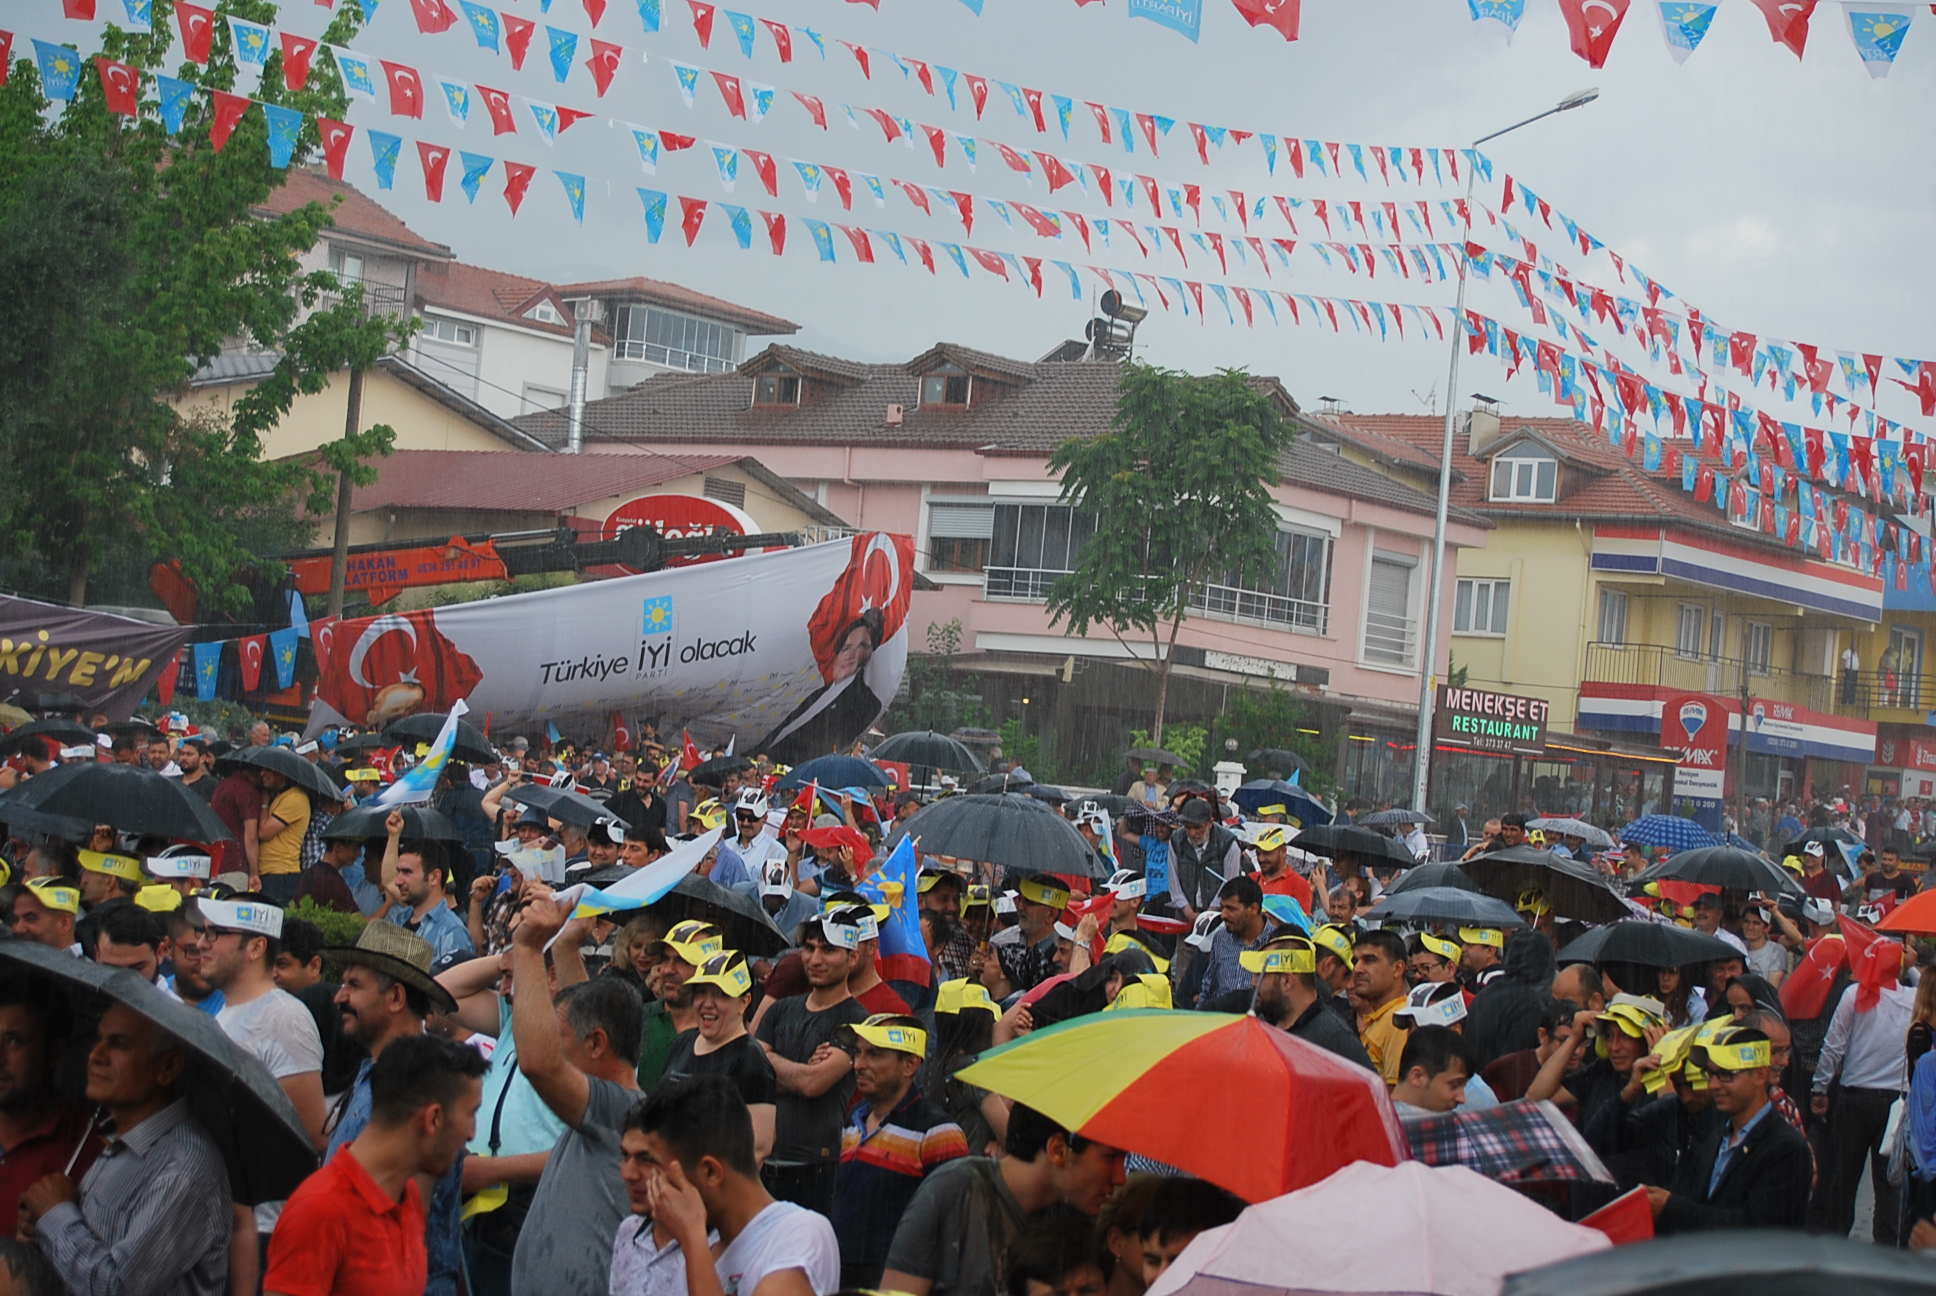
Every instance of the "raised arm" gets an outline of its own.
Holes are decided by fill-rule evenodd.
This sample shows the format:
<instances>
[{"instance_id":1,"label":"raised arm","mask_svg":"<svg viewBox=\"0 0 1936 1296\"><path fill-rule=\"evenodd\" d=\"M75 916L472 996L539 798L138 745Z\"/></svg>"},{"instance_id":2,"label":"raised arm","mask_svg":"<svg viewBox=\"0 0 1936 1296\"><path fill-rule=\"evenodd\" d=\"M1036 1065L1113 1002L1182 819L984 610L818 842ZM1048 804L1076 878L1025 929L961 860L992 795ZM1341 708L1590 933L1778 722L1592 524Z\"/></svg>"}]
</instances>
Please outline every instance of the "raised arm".
<instances>
[{"instance_id":1,"label":"raised arm","mask_svg":"<svg viewBox=\"0 0 1936 1296\"><path fill-rule=\"evenodd\" d=\"M544 955L546 941L565 926L569 913L551 897L548 888L537 888L513 923L513 1031L520 1069L543 1101L565 1124L576 1127L584 1118L590 1099L589 1079L566 1059L557 1011L552 1000Z\"/></svg>"}]
</instances>

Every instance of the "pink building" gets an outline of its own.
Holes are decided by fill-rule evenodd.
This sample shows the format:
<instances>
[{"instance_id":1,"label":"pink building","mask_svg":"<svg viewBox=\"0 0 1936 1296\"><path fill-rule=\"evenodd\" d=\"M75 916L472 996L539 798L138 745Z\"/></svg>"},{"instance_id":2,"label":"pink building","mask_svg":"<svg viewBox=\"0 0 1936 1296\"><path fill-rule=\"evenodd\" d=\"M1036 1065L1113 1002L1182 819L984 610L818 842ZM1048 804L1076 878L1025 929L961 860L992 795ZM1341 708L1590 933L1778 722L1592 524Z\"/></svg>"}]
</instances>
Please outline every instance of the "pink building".
<instances>
[{"instance_id":1,"label":"pink building","mask_svg":"<svg viewBox=\"0 0 1936 1296\"><path fill-rule=\"evenodd\" d=\"M586 409L587 450L750 455L854 527L912 533L927 582L914 599L916 647L926 626L962 623L960 667L974 672L993 722L1021 713L1066 779L1105 778L1130 729L1148 727L1154 681L1131 654L1151 655L1149 642L1123 644L1101 627L1083 638L1051 623L1042 602L1049 583L1068 570L1090 524L1061 502L1046 461L1063 440L1103 432L1113 415L1118 373L1115 363L1052 358L1032 364L943 343L902 364L862 364L775 344L726 374L659 376ZM1327 736L1342 736L1339 776L1346 789L1371 797L1408 791L1434 500L1383 470L1391 456L1418 455L1410 446L1307 418L1276 379L1260 379L1301 433L1275 486L1282 567L1266 589L1207 585L1179 640L1170 695L1171 720L1204 719L1222 713L1230 689L1277 686L1309 699L1311 721ZM1487 523L1454 509L1449 535L1452 547L1483 546ZM538 438L561 446L565 427L558 414L532 414L517 423ZM1451 561L1440 594L1450 599L1456 562ZM1443 670L1450 628L1435 652Z\"/></svg>"}]
</instances>

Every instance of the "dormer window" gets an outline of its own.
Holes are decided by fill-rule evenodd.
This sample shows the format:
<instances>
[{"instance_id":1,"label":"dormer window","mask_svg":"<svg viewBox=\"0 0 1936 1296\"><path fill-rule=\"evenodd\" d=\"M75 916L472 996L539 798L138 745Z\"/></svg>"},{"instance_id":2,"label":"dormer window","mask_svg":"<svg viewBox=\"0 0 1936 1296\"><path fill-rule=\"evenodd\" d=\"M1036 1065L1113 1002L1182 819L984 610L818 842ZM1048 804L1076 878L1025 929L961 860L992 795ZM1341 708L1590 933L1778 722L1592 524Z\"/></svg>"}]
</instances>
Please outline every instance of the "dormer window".
<instances>
[{"instance_id":1,"label":"dormer window","mask_svg":"<svg viewBox=\"0 0 1936 1296\"><path fill-rule=\"evenodd\" d=\"M801 381L798 375L787 373L760 374L756 379L754 402L757 407L781 407L796 406L800 403Z\"/></svg>"},{"instance_id":2,"label":"dormer window","mask_svg":"<svg viewBox=\"0 0 1936 1296\"><path fill-rule=\"evenodd\" d=\"M565 325L567 321L550 300L542 300L526 312L526 318L554 325Z\"/></svg>"},{"instance_id":3,"label":"dormer window","mask_svg":"<svg viewBox=\"0 0 1936 1296\"><path fill-rule=\"evenodd\" d=\"M1497 455L1493 460L1489 499L1493 502L1553 502L1556 498L1558 464L1552 454L1533 443L1523 442Z\"/></svg>"},{"instance_id":4,"label":"dormer window","mask_svg":"<svg viewBox=\"0 0 1936 1296\"><path fill-rule=\"evenodd\" d=\"M950 364L942 366L922 376L922 407L965 408L969 405L971 377L959 367Z\"/></svg>"}]
</instances>

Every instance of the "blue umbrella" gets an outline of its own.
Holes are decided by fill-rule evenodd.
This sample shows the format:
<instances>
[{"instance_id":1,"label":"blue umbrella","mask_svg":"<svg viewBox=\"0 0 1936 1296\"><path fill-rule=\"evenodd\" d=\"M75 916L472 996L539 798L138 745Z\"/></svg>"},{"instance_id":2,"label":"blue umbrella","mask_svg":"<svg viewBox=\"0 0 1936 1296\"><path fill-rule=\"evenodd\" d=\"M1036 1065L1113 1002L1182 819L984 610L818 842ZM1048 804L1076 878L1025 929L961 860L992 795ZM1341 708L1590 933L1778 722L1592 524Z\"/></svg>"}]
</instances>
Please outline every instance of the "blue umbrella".
<instances>
[{"instance_id":1,"label":"blue umbrella","mask_svg":"<svg viewBox=\"0 0 1936 1296\"><path fill-rule=\"evenodd\" d=\"M1674 816L1654 814L1641 817L1619 831L1619 835L1623 842L1665 848L1671 852L1717 845L1716 839L1706 830L1692 820Z\"/></svg>"},{"instance_id":2,"label":"blue umbrella","mask_svg":"<svg viewBox=\"0 0 1936 1296\"><path fill-rule=\"evenodd\" d=\"M1255 780L1239 787L1231 794L1231 798L1247 815L1255 815L1261 806L1282 804L1286 806L1290 816L1299 820L1302 827L1322 826L1334 822L1332 813L1301 787L1281 780Z\"/></svg>"},{"instance_id":3,"label":"blue umbrella","mask_svg":"<svg viewBox=\"0 0 1936 1296\"><path fill-rule=\"evenodd\" d=\"M813 759L794 767L776 784L780 790L797 790L817 782L822 788L848 788L853 787L886 788L892 786L893 781L889 775L869 761L851 756L830 755Z\"/></svg>"}]
</instances>

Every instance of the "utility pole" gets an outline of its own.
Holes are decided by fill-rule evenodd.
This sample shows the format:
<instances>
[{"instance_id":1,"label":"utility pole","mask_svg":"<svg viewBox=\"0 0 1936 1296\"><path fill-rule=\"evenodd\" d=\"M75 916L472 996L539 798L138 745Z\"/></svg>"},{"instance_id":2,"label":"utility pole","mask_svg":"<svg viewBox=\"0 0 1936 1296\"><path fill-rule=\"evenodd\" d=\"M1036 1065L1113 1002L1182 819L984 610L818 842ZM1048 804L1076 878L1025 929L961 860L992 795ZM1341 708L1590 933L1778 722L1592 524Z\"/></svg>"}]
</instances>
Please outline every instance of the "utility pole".
<instances>
[{"instance_id":1,"label":"utility pole","mask_svg":"<svg viewBox=\"0 0 1936 1296\"><path fill-rule=\"evenodd\" d=\"M346 468L339 471L338 492L334 523L333 550L327 612L329 617L341 617L345 598L348 548L354 482L350 471ZM354 366L350 370L345 439L353 439L360 429L363 382L363 369Z\"/></svg>"},{"instance_id":2,"label":"utility pole","mask_svg":"<svg viewBox=\"0 0 1936 1296\"><path fill-rule=\"evenodd\" d=\"M1739 752L1739 763L1735 799L1735 812L1736 830L1746 837L1746 785L1748 774L1748 747L1747 742L1750 719L1749 669L1745 654L1739 664L1739 678L1738 699L1740 707Z\"/></svg>"}]
</instances>

